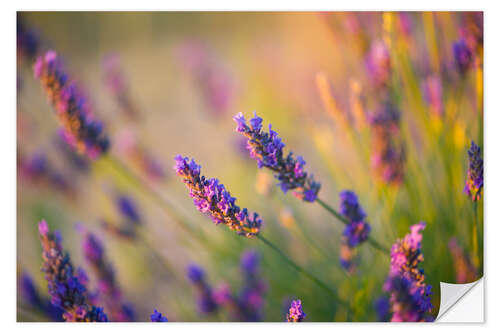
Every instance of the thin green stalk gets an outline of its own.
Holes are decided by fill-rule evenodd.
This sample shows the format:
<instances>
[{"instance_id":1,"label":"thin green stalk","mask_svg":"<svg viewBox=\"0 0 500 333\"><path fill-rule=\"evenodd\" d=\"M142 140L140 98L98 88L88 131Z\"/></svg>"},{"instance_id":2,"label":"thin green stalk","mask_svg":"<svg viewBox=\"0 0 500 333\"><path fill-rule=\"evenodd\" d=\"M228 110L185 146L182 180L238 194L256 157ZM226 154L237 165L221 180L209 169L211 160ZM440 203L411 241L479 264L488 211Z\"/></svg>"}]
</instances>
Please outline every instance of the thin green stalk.
<instances>
[{"instance_id":1,"label":"thin green stalk","mask_svg":"<svg viewBox=\"0 0 500 333\"><path fill-rule=\"evenodd\" d=\"M318 198L315 200L324 208L335 217L345 225L347 225L351 222L347 219L330 206L320 199ZM390 254L390 250L384 246L379 243L371 237L369 237L367 241L375 248L382 252L386 254Z\"/></svg>"},{"instance_id":2,"label":"thin green stalk","mask_svg":"<svg viewBox=\"0 0 500 333\"><path fill-rule=\"evenodd\" d=\"M331 295L335 302L343 306L349 310L349 304L338 297L337 293L318 278L297 264L286 255L276 246L271 242L262 236L259 233L256 237L266 244L269 247L282 257L286 262L300 273L308 278L317 285Z\"/></svg>"}]
</instances>

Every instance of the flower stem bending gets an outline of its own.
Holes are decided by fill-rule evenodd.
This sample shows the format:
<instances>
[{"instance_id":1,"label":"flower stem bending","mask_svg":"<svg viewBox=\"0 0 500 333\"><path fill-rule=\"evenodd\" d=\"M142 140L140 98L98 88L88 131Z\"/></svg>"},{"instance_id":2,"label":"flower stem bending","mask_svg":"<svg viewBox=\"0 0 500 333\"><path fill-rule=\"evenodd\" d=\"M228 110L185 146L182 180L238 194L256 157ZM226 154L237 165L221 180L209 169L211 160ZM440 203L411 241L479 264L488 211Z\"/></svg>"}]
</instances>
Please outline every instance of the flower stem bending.
<instances>
[{"instance_id":1,"label":"flower stem bending","mask_svg":"<svg viewBox=\"0 0 500 333\"><path fill-rule=\"evenodd\" d=\"M333 208L329 205L319 198L315 199L320 205L341 222L345 225L349 225L349 220L343 216ZM371 237L370 236L367 240L373 247L382 252L388 255L390 254L390 250L384 246L382 245Z\"/></svg>"}]
</instances>

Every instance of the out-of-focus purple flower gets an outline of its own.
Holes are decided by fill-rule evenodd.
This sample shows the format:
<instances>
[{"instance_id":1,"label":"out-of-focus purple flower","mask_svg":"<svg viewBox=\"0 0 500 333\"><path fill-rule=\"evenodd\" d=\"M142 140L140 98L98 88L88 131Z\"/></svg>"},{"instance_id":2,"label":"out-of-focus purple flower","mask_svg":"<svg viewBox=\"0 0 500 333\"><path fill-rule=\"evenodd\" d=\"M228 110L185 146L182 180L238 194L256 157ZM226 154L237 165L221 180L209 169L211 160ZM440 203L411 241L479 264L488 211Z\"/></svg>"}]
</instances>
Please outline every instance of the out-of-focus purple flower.
<instances>
[{"instance_id":1,"label":"out-of-focus purple flower","mask_svg":"<svg viewBox=\"0 0 500 333\"><path fill-rule=\"evenodd\" d=\"M235 203L237 199L230 195L230 192L225 189L224 185L219 183L218 178L207 179L200 174L201 167L192 160L177 154L175 159L176 163L174 167L178 176L182 177L183 181L190 190L190 195L193 199L196 207L200 212L209 214L215 224L221 223L227 225L230 229L235 231L240 235L247 237L252 237L258 234L262 225L262 221L257 213L249 214L246 208L241 209Z\"/></svg>"},{"instance_id":2,"label":"out-of-focus purple flower","mask_svg":"<svg viewBox=\"0 0 500 333\"><path fill-rule=\"evenodd\" d=\"M390 300L393 313L391 320L393 322L412 322L433 321L433 320L429 313L432 309L432 303L430 302L431 288L430 286L421 285L412 279L397 274L389 277L384 286L385 290L390 293Z\"/></svg>"},{"instance_id":3,"label":"out-of-focus purple flower","mask_svg":"<svg viewBox=\"0 0 500 333\"><path fill-rule=\"evenodd\" d=\"M47 156L44 152L36 152L28 157L19 152L18 152L17 160L17 164L19 171L19 175L24 179L38 186L46 186L56 191L58 191L64 194L68 197L73 197L76 193L75 187L74 187L65 174L55 168L50 162Z\"/></svg>"},{"instance_id":4,"label":"out-of-focus purple flower","mask_svg":"<svg viewBox=\"0 0 500 333\"><path fill-rule=\"evenodd\" d=\"M296 300L292 300L290 307L286 316L286 321L289 322L302 322L306 315L303 311L302 308L302 303L300 299Z\"/></svg>"},{"instance_id":5,"label":"out-of-focus purple flower","mask_svg":"<svg viewBox=\"0 0 500 333\"><path fill-rule=\"evenodd\" d=\"M345 216L350 222L361 222L366 218L366 214L360 205L357 197L355 193L351 191L346 190L339 193L340 198L340 210L341 214Z\"/></svg>"},{"instance_id":6,"label":"out-of-focus purple flower","mask_svg":"<svg viewBox=\"0 0 500 333\"><path fill-rule=\"evenodd\" d=\"M456 238L451 238L448 243L448 247L452 255L454 267L455 267L456 278L455 282L461 284L465 283L469 283L477 280L479 275L477 269L468 255L458 243Z\"/></svg>"},{"instance_id":7,"label":"out-of-focus purple flower","mask_svg":"<svg viewBox=\"0 0 500 333\"><path fill-rule=\"evenodd\" d=\"M194 286L197 291L198 295L198 309L201 313L206 314L211 313L217 311L218 307L214 297L214 294L210 286L207 282L205 278L205 274L203 270L200 266L194 265L190 265L187 270L187 275L189 279Z\"/></svg>"},{"instance_id":8,"label":"out-of-focus purple flower","mask_svg":"<svg viewBox=\"0 0 500 333\"><path fill-rule=\"evenodd\" d=\"M153 314L151 314L150 318L152 323L153 322L168 322L168 321L167 317L162 315L162 313L158 312L155 308Z\"/></svg>"},{"instance_id":9,"label":"out-of-focus purple flower","mask_svg":"<svg viewBox=\"0 0 500 333\"><path fill-rule=\"evenodd\" d=\"M133 309L122 301L122 296L121 289L116 279L114 270L111 264L106 258L103 244L92 232L86 232L83 239L82 245L85 260L92 270L97 278L97 293L96 298L104 304L109 313L111 321L134 321Z\"/></svg>"},{"instance_id":10,"label":"out-of-focus purple flower","mask_svg":"<svg viewBox=\"0 0 500 333\"><path fill-rule=\"evenodd\" d=\"M366 57L365 63L368 75L374 84L379 87L388 86L391 76L391 64L389 51L387 47L384 42L380 40L375 40L370 47L370 48Z\"/></svg>"},{"instance_id":11,"label":"out-of-focus purple flower","mask_svg":"<svg viewBox=\"0 0 500 333\"><path fill-rule=\"evenodd\" d=\"M116 199L116 204L120 213L132 222L138 224L136 223L140 223L140 216L136 205L132 198L126 195L119 195Z\"/></svg>"},{"instance_id":12,"label":"out-of-focus purple flower","mask_svg":"<svg viewBox=\"0 0 500 333\"><path fill-rule=\"evenodd\" d=\"M125 77L120 58L117 54L110 54L104 58L103 65L105 83L121 109L126 115L133 119L137 118L138 110L134 103L129 90L128 82Z\"/></svg>"},{"instance_id":13,"label":"out-of-focus purple flower","mask_svg":"<svg viewBox=\"0 0 500 333\"><path fill-rule=\"evenodd\" d=\"M33 67L35 78L39 79L46 92L49 101L55 109L57 117L63 130L63 139L78 152L87 156L92 159L96 159L103 153L108 151L110 144L109 140L103 129L103 124L96 119L89 104L74 82L70 81L62 65L61 60L57 55L55 51L49 51L43 56L38 56Z\"/></svg>"},{"instance_id":14,"label":"out-of-focus purple flower","mask_svg":"<svg viewBox=\"0 0 500 333\"><path fill-rule=\"evenodd\" d=\"M50 232L46 221L42 220L39 224L40 237L43 251L42 255L43 259L43 266L42 270L48 283L48 288L52 304L64 310L63 318L67 321L94 322L102 322L108 321L107 317L102 309L88 304L87 299L87 291L85 287L75 275L72 263L68 254L63 252L61 244L61 238L59 234Z\"/></svg>"},{"instance_id":15,"label":"out-of-focus purple flower","mask_svg":"<svg viewBox=\"0 0 500 333\"><path fill-rule=\"evenodd\" d=\"M372 130L372 144L371 167L376 177L388 184L400 184L404 178L404 167L406 158L404 146L400 137L400 112L391 103L385 103L376 111L369 115L368 119Z\"/></svg>"},{"instance_id":16,"label":"out-of-focus purple flower","mask_svg":"<svg viewBox=\"0 0 500 333\"><path fill-rule=\"evenodd\" d=\"M149 179L153 181L162 180L166 178L166 174L164 166L156 156L147 149L147 147L140 143L135 134L132 130L125 128L119 132L115 139L117 148L119 152L127 157L133 165L143 173Z\"/></svg>"},{"instance_id":17,"label":"out-of-focus purple flower","mask_svg":"<svg viewBox=\"0 0 500 333\"><path fill-rule=\"evenodd\" d=\"M214 292L214 298L217 304L227 309L234 321L255 322L260 321L262 317L262 311L264 304L264 296L267 286L258 274L258 268L260 259L258 253L253 250L248 250L243 253L241 257L240 262L243 278L243 285L238 293L233 293L227 284L220 285Z\"/></svg>"},{"instance_id":18,"label":"out-of-focus purple flower","mask_svg":"<svg viewBox=\"0 0 500 333\"><path fill-rule=\"evenodd\" d=\"M458 41L454 42L452 47L455 64L458 71L461 75L465 75L470 68L472 67L473 63L473 56L472 52L467 45L464 39L459 39Z\"/></svg>"},{"instance_id":19,"label":"out-of-focus purple flower","mask_svg":"<svg viewBox=\"0 0 500 333\"><path fill-rule=\"evenodd\" d=\"M356 195L354 192L345 190L340 193L340 211L349 221L344 230L343 235L340 252L340 263L343 268L350 272L354 271L356 264L355 262L356 258L356 247L368 239L371 228L369 224L364 221L366 214L359 203Z\"/></svg>"},{"instance_id":20,"label":"out-of-focus purple flower","mask_svg":"<svg viewBox=\"0 0 500 333\"><path fill-rule=\"evenodd\" d=\"M375 301L374 305L377 315L378 321L385 322L389 321L390 319L390 303L389 298L385 296L381 296Z\"/></svg>"},{"instance_id":21,"label":"out-of-focus purple flower","mask_svg":"<svg viewBox=\"0 0 500 333\"><path fill-rule=\"evenodd\" d=\"M20 17L18 12L17 19L17 55L19 59L25 58L31 60L35 58L39 49L39 39L37 33L33 30L27 28L24 23Z\"/></svg>"},{"instance_id":22,"label":"out-of-focus purple flower","mask_svg":"<svg viewBox=\"0 0 500 333\"><path fill-rule=\"evenodd\" d=\"M278 184L284 193L293 190L295 195L305 201L310 202L314 202L320 189L320 183L315 181L313 175L308 173L303 169L306 163L300 155L296 159L290 151L285 158L283 151L285 145L279 137L277 133L271 129L271 125L269 125L269 132L262 131L262 118L258 117L255 112L253 118L249 120L248 126L242 113L240 112L233 118L237 124L236 130L248 138L247 145L251 157L257 161L259 168L265 167L271 170L275 173L275 178L280 181Z\"/></svg>"},{"instance_id":23,"label":"out-of-focus purple flower","mask_svg":"<svg viewBox=\"0 0 500 333\"><path fill-rule=\"evenodd\" d=\"M433 75L426 78L423 83L423 93L425 100L428 104L432 113L433 114L439 117L443 117L444 110L442 98L442 85L440 77L436 75Z\"/></svg>"},{"instance_id":24,"label":"out-of-focus purple flower","mask_svg":"<svg viewBox=\"0 0 500 333\"><path fill-rule=\"evenodd\" d=\"M432 305L430 301L431 290L431 286L424 283L425 277L423 270L418 266L424 259L421 250L422 235L421 233L425 227L425 223L421 222L410 227L410 233L406 234L404 238L397 241L391 248L391 265L389 275L384 286L384 290L390 294L390 298L392 313L391 321L427 321L432 320L429 313L432 309Z\"/></svg>"},{"instance_id":25,"label":"out-of-focus purple flower","mask_svg":"<svg viewBox=\"0 0 500 333\"><path fill-rule=\"evenodd\" d=\"M45 315L48 319L49 318L54 321L63 321L63 312L60 308L55 306L51 304L50 300L45 297L41 296L30 275L26 273L23 273L18 283L21 290L21 295L26 302L34 309Z\"/></svg>"},{"instance_id":26,"label":"out-of-focus purple flower","mask_svg":"<svg viewBox=\"0 0 500 333\"><path fill-rule=\"evenodd\" d=\"M472 140L470 149L468 151L469 164L466 183L464 191L473 201L477 201L481 199L482 194L483 182L483 160L481 156L481 149Z\"/></svg>"},{"instance_id":27,"label":"out-of-focus purple flower","mask_svg":"<svg viewBox=\"0 0 500 333\"><path fill-rule=\"evenodd\" d=\"M193 79L195 83L199 88L203 98L206 104L215 115L219 115L227 112L230 108L234 99L234 85L232 76L216 58L211 50L204 43L197 41L188 41L176 49L177 56L185 69Z\"/></svg>"}]
</instances>

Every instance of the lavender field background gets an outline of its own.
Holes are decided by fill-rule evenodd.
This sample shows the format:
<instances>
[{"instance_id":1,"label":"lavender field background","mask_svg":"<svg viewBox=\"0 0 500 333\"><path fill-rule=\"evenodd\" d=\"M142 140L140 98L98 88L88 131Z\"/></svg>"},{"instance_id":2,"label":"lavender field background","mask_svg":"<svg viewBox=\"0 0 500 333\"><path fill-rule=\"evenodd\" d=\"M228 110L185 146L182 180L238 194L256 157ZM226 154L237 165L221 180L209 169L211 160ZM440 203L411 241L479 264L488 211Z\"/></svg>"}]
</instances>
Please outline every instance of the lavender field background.
<instances>
[{"instance_id":1,"label":"lavender field background","mask_svg":"<svg viewBox=\"0 0 500 333\"><path fill-rule=\"evenodd\" d=\"M301 299L306 321L376 321L393 319L398 305L384 287L393 266L389 249L422 220L426 223L420 246L424 260L416 259L426 285L432 287L430 316L435 317L439 310L439 282L465 283L477 280L483 272L483 203L482 192L483 110L483 42L482 13L455 12L291 13L178 13L18 12L17 77L17 223L18 321L61 321L61 311L50 306L43 264L38 223L45 218L51 231L58 229L74 266L86 270L89 303L103 307L110 321L148 321L155 308L172 321L286 321L291 301ZM249 123L254 111L263 119L263 132L270 123L285 145L284 152L304 157L304 168L322 186L316 196L338 212L342 212L340 192L347 190L354 192L371 229L369 235L382 249L365 239L354 246L346 246L345 225L315 200L304 200L280 189L271 169L257 167L233 118L241 111ZM109 140L109 148L99 156L79 153L59 136L61 125L40 79L35 77L37 57L42 57L54 49L71 79L76 81ZM259 233L301 267L317 277L336 293L336 298L294 267L258 237L243 237L199 212L174 167L177 154L194 159L208 178L217 178L237 200L237 204L259 214L263 222ZM107 268L113 267L116 296L106 298L98 271L88 259L95 246L89 243L89 232L104 246ZM207 285L196 284L193 264L204 269ZM481 152L474 151L470 167L468 151L473 140ZM109 298L121 301L126 308L115 311ZM41 299L35 298L26 275L30 275Z\"/></svg>"}]
</instances>

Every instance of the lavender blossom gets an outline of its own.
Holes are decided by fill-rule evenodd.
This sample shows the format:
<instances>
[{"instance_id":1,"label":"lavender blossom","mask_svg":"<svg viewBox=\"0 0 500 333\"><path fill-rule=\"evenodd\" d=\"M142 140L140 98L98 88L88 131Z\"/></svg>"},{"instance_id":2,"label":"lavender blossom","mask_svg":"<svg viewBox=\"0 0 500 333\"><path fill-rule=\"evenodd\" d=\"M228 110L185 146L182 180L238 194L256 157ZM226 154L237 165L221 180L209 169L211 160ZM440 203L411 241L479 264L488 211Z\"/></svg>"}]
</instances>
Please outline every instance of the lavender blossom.
<instances>
[{"instance_id":1,"label":"lavender blossom","mask_svg":"<svg viewBox=\"0 0 500 333\"><path fill-rule=\"evenodd\" d=\"M128 116L133 119L137 118L138 111L132 99L129 89L128 82L125 77L119 57L117 54L111 54L106 57L103 62L104 78L107 86L112 95L115 99L121 110Z\"/></svg>"},{"instance_id":2,"label":"lavender blossom","mask_svg":"<svg viewBox=\"0 0 500 333\"><path fill-rule=\"evenodd\" d=\"M155 308L154 311L154 313L150 315L151 322L168 322L168 321L167 317L163 316L162 313L158 312Z\"/></svg>"},{"instance_id":3,"label":"lavender blossom","mask_svg":"<svg viewBox=\"0 0 500 333\"><path fill-rule=\"evenodd\" d=\"M32 279L30 275L26 273L23 273L19 281L19 285L21 290L21 294L23 298L30 306L54 321L63 321L63 312L60 308L55 306L51 304L50 300L40 294Z\"/></svg>"},{"instance_id":4,"label":"lavender blossom","mask_svg":"<svg viewBox=\"0 0 500 333\"><path fill-rule=\"evenodd\" d=\"M116 279L114 270L111 264L107 259L105 255L105 251L102 243L92 232L86 232L82 244L83 251L85 260L97 277L97 298L103 302L109 314L112 321L134 321L134 315L131 307L123 302L121 289Z\"/></svg>"},{"instance_id":5,"label":"lavender blossom","mask_svg":"<svg viewBox=\"0 0 500 333\"><path fill-rule=\"evenodd\" d=\"M302 308L302 303L300 299L292 301L286 317L287 322L302 322L306 315L303 311Z\"/></svg>"},{"instance_id":6,"label":"lavender blossom","mask_svg":"<svg viewBox=\"0 0 500 333\"><path fill-rule=\"evenodd\" d=\"M390 302L387 296L381 296L376 300L374 304L377 315L378 321L385 322L389 321L390 319Z\"/></svg>"},{"instance_id":7,"label":"lavender blossom","mask_svg":"<svg viewBox=\"0 0 500 333\"><path fill-rule=\"evenodd\" d=\"M472 140L470 149L468 150L469 164L466 183L464 191L473 201L477 201L481 199L482 194L483 182L483 160L481 156L481 150Z\"/></svg>"},{"instance_id":8,"label":"lavender blossom","mask_svg":"<svg viewBox=\"0 0 500 333\"><path fill-rule=\"evenodd\" d=\"M232 197L229 192L225 189L224 185L219 183L217 178L208 179L200 175L201 167L196 164L194 160L189 161L189 158L178 155L175 158L176 164L174 168L177 174L183 178L183 181L190 190L190 195L193 199L196 207L200 212L209 214L215 224L223 223L240 235L247 237L252 237L258 234L262 225L262 221L257 213L249 214L246 208L241 209L235 204L236 198Z\"/></svg>"},{"instance_id":9,"label":"lavender blossom","mask_svg":"<svg viewBox=\"0 0 500 333\"><path fill-rule=\"evenodd\" d=\"M116 199L116 204L119 211L122 215L132 222L136 224L140 223L141 219L136 205L132 198L126 195L121 194L123 195L119 195Z\"/></svg>"},{"instance_id":10,"label":"lavender blossom","mask_svg":"<svg viewBox=\"0 0 500 333\"><path fill-rule=\"evenodd\" d=\"M432 309L432 305L430 301L431 291L430 293L431 286L420 285L415 281L400 275L394 275L389 277L384 287L386 291L391 294L390 301L392 306L393 314L391 320L393 322L414 322L431 321L433 320L429 313Z\"/></svg>"},{"instance_id":11,"label":"lavender blossom","mask_svg":"<svg viewBox=\"0 0 500 333\"><path fill-rule=\"evenodd\" d=\"M373 42L370 48L365 61L367 72L369 76L373 83L378 87L384 87L388 85L390 81L391 71L391 64L389 51L387 47L383 41L378 40Z\"/></svg>"},{"instance_id":12,"label":"lavender blossom","mask_svg":"<svg viewBox=\"0 0 500 333\"><path fill-rule=\"evenodd\" d=\"M187 275L189 279L196 289L198 294L198 309L202 314L206 314L211 313L217 311L218 307L216 302L211 288L207 282L205 278L205 274L202 268L196 265L190 265L187 270Z\"/></svg>"},{"instance_id":13,"label":"lavender blossom","mask_svg":"<svg viewBox=\"0 0 500 333\"><path fill-rule=\"evenodd\" d=\"M38 226L43 252L42 256L44 261L42 270L48 283L49 294L51 297L51 303L65 311L63 317L65 321L92 322L104 322L108 321L107 317L102 308L96 307L88 303L87 296L87 291L85 287L74 273L73 265L68 254L63 252L60 234L50 232L46 221L42 220Z\"/></svg>"},{"instance_id":14,"label":"lavender blossom","mask_svg":"<svg viewBox=\"0 0 500 333\"><path fill-rule=\"evenodd\" d=\"M233 118L237 124L236 130L248 138L247 147L250 153L250 156L257 161L259 168L265 167L271 170L275 173L275 177L279 182L280 187L285 194L290 190L294 190L295 195L305 201L310 202L314 202L320 189L320 183L315 181L313 175L308 173L303 169L306 163L300 155L296 159L291 151L285 158L283 152L284 144L276 132L271 129L271 125L269 125L269 133L262 131L262 118L258 117L254 111L254 117L250 120L248 126L242 113L240 112Z\"/></svg>"},{"instance_id":15,"label":"lavender blossom","mask_svg":"<svg viewBox=\"0 0 500 333\"><path fill-rule=\"evenodd\" d=\"M372 147L371 166L377 178L388 184L393 184L397 185L403 182L404 176L404 166L406 158L404 146L400 137L400 112L391 103L385 103L374 113L368 116L372 131Z\"/></svg>"},{"instance_id":16,"label":"lavender blossom","mask_svg":"<svg viewBox=\"0 0 500 333\"><path fill-rule=\"evenodd\" d=\"M431 289L431 285L427 286L424 282L425 278L423 270L417 266L424 260L423 255L421 251L422 231L425 227L425 223L421 222L410 227L410 233L406 235L403 239L398 240L391 248L391 265L389 275L384 286L384 290L390 293L391 308L393 313L391 321L428 321L433 319L428 314L432 309L432 305L430 301Z\"/></svg>"},{"instance_id":17,"label":"lavender blossom","mask_svg":"<svg viewBox=\"0 0 500 333\"><path fill-rule=\"evenodd\" d=\"M458 71L461 75L465 75L472 66L473 62L473 56L472 52L467 45L466 40L460 39L454 43L452 47L455 64Z\"/></svg>"},{"instance_id":18,"label":"lavender blossom","mask_svg":"<svg viewBox=\"0 0 500 333\"><path fill-rule=\"evenodd\" d=\"M77 87L74 82L70 81L63 67L60 59L54 51L49 51L43 56L38 56L33 67L35 78L39 79L46 92L49 101L55 109L57 117L62 127L64 138L69 145L79 153L87 156L92 159L96 159L109 148L109 140L104 131L102 123L95 118L89 104L84 97L82 93Z\"/></svg>"},{"instance_id":19,"label":"lavender blossom","mask_svg":"<svg viewBox=\"0 0 500 333\"><path fill-rule=\"evenodd\" d=\"M349 272L353 272L355 268L356 252L355 248L368 239L371 228L369 224L364 221L366 214L360 205L357 197L354 192L345 190L340 193L340 213L350 221L346 226L343 235L340 253L340 260L341 266Z\"/></svg>"},{"instance_id":20,"label":"lavender blossom","mask_svg":"<svg viewBox=\"0 0 500 333\"><path fill-rule=\"evenodd\" d=\"M34 59L39 49L39 38L35 31L27 28L18 13L17 22L17 54L19 59L25 58L30 60Z\"/></svg>"}]
</instances>

